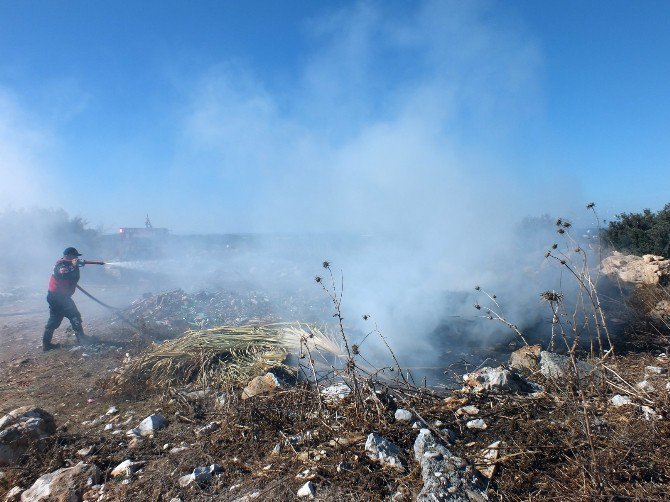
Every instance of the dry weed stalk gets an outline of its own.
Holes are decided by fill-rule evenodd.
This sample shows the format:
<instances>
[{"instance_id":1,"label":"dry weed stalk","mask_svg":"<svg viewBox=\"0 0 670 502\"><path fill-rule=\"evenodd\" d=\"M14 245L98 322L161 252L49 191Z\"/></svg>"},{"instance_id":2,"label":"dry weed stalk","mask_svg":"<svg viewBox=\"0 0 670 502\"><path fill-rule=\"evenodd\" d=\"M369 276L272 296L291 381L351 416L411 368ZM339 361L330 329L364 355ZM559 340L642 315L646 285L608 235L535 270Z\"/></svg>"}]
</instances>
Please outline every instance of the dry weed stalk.
<instances>
[{"instance_id":1,"label":"dry weed stalk","mask_svg":"<svg viewBox=\"0 0 670 502\"><path fill-rule=\"evenodd\" d=\"M496 309L489 307L485 309L486 316L480 316L478 317L486 318L490 320L495 320L503 324L513 331L522 341L526 346L529 345L526 339L518 326L507 319L502 312L502 308L497 299L497 295L489 293L481 289L481 286L475 286L475 290L487 296L491 302L495 305ZM478 301L473 305L476 310L481 310L483 307Z\"/></svg>"}]
</instances>

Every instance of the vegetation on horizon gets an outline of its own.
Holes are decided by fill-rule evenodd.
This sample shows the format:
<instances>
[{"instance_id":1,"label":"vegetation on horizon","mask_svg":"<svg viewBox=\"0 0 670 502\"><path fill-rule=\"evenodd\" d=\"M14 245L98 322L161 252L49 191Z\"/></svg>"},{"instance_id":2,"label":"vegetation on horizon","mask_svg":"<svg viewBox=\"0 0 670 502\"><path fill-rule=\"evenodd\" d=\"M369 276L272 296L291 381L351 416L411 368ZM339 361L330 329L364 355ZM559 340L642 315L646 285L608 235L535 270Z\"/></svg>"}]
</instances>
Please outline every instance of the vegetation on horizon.
<instances>
[{"instance_id":1,"label":"vegetation on horizon","mask_svg":"<svg viewBox=\"0 0 670 502\"><path fill-rule=\"evenodd\" d=\"M603 238L617 251L639 255L652 254L666 257L670 256L670 202L661 210L655 213L648 209L644 209L642 213L621 213L616 216L617 220L609 222L608 228L603 231Z\"/></svg>"}]
</instances>

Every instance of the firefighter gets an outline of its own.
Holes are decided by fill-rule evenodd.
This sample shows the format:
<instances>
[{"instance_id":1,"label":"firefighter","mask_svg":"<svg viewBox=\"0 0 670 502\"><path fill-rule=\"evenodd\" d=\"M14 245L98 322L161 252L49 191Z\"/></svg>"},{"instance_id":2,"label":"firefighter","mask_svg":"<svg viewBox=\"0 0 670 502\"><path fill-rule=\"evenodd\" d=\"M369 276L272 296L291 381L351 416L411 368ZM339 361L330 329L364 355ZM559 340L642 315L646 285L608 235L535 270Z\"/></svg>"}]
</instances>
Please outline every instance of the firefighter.
<instances>
[{"instance_id":1,"label":"firefighter","mask_svg":"<svg viewBox=\"0 0 670 502\"><path fill-rule=\"evenodd\" d=\"M82 255L74 247L67 247L63 253L63 257L56 262L49 284L47 298L50 314L43 336L43 350L47 351L60 348L59 344L52 343L53 332L61 325L64 318L68 318L79 344L86 345L92 343L94 339L84 334L81 315L72 299L80 276L79 268L81 263L78 257Z\"/></svg>"}]
</instances>

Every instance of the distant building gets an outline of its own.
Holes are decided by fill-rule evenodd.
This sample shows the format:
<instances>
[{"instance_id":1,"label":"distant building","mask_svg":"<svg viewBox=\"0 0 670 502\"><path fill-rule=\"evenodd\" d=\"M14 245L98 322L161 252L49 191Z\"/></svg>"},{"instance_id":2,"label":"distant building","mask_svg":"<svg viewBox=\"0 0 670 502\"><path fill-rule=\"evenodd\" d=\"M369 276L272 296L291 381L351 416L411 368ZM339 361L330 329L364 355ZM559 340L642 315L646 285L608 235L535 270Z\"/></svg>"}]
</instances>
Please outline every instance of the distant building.
<instances>
[{"instance_id":1,"label":"distant building","mask_svg":"<svg viewBox=\"0 0 670 502\"><path fill-rule=\"evenodd\" d=\"M168 228L154 228L150 220L148 214L145 223L145 227L123 227L119 228L118 233L120 240L118 251L119 256L123 259L152 259L162 256L163 244L169 233Z\"/></svg>"},{"instance_id":2,"label":"distant building","mask_svg":"<svg viewBox=\"0 0 670 502\"><path fill-rule=\"evenodd\" d=\"M145 222L145 227L123 227L119 228L119 233L121 237L129 239L142 238L155 238L167 236L169 232L167 228L154 228L152 225L148 215L147 216Z\"/></svg>"}]
</instances>

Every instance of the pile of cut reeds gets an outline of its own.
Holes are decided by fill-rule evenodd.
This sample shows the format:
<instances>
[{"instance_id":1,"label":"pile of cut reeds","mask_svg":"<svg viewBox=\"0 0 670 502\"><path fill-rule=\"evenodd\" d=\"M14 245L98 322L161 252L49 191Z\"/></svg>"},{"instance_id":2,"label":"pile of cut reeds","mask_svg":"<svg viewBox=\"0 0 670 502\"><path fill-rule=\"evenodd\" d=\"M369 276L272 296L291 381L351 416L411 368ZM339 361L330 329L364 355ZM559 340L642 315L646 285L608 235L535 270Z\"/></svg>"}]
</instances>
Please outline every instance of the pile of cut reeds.
<instances>
[{"instance_id":1,"label":"pile of cut reeds","mask_svg":"<svg viewBox=\"0 0 670 502\"><path fill-rule=\"evenodd\" d=\"M283 366L288 352L298 352L307 345L312 350L339 355L340 349L333 339L314 326L298 323L275 323L263 325L224 326L201 330L189 330L180 338L161 343L144 354L131 360L121 368L120 374L116 378L116 386L124 386L142 384L149 388L165 388L171 386L196 385L200 387L221 388L227 383L246 379L278 366Z\"/></svg>"}]
</instances>

